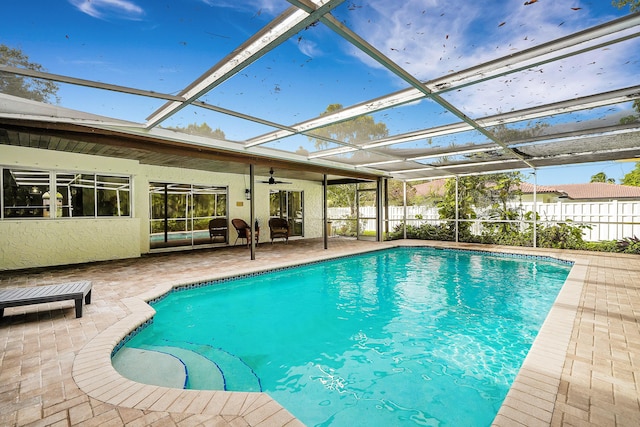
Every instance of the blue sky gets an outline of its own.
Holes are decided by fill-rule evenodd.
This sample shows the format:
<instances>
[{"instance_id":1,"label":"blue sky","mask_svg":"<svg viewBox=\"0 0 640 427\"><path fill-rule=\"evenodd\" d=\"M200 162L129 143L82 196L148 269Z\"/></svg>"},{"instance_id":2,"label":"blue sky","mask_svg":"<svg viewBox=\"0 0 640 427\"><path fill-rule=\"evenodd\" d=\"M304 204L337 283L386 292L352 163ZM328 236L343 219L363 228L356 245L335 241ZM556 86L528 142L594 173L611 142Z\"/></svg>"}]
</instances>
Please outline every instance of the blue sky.
<instances>
[{"instance_id":1,"label":"blue sky","mask_svg":"<svg viewBox=\"0 0 640 427\"><path fill-rule=\"evenodd\" d=\"M6 18L0 31L0 42L17 48L52 73L174 94L183 89L290 5L282 0L178 0L161 2L154 0L36 0L25 2L7 1L0 8ZM515 0L495 0L487 3L464 0L372 0L368 1L346 1L334 11L334 17L415 76L427 80L461 70L628 14L611 6L610 0L540 0L527 5ZM203 101L288 125L318 116L331 102L348 106L406 88L406 84L320 24L306 29L206 95ZM609 50L517 74L446 95L448 99L472 118L634 85L640 72L640 45L633 41ZM61 106L141 122L164 102L126 95L60 85ZM377 113L376 120L386 120L391 134L407 132L456 120L439 107L422 103ZM186 108L170 119L165 125L176 126L205 122L224 131L229 139L241 141L272 129L196 108ZM610 163L597 165L541 171L538 183L584 182L600 170L618 181L635 163ZM276 148L292 149L296 144L305 145L304 137L271 145Z\"/></svg>"}]
</instances>

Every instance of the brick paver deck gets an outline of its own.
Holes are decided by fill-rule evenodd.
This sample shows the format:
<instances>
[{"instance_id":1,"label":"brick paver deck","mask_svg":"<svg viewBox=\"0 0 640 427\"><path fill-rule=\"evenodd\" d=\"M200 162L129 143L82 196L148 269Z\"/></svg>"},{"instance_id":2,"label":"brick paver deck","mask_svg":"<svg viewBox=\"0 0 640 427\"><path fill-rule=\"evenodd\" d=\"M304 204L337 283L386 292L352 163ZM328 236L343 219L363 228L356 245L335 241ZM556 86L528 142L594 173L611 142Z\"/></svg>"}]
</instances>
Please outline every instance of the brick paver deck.
<instances>
[{"instance_id":1,"label":"brick paver deck","mask_svg":"<svg viewBox=\"0 0 640 427\"><path fill-rule=\"evenodd\" d=\"M221 277L386 247L396 244L448 246L556 256L577 261L494 423L506 426L636 426L640 425L640 256L569 251L555 251L416 241L377 243L331 238L329 251L323 250L321 240L291 241L287 244L260 244L255 261L250 261L247 247L238 247L153 255L135 259L14 272L0 272L0 288L43 285L82 280L93 281L93 297L82 318L76 318L72 301L6 309L0 328L0 426L146 425L211 426L294 426L301 425L292 415L264 393L238 393L171 389L134 383L120 376L110 365L111 349L133 328L153 314L144 301L164 293L174 285Z\"/></svg>"}]
</instances>

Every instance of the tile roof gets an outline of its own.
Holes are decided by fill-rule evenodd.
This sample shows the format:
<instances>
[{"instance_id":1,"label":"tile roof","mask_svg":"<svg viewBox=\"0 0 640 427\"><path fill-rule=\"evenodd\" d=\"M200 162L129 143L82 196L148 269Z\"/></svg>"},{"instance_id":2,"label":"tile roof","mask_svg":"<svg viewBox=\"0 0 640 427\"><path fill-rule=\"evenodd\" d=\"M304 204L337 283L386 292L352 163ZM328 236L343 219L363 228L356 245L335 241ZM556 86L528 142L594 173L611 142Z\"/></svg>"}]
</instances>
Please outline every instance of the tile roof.
<instances>
[{"instance_id":1,"label":"tile roof","mask_svg":"<svg viewBox=\"0 0 640 427\"><path fill-rule=\"evenodd\" d=\"M444 185L446 181L445 179L437 179L430 181L424 183L413 185L413 187L416 191L416 195L425 196L444 196Z\"/></svg>"}]
</instances>

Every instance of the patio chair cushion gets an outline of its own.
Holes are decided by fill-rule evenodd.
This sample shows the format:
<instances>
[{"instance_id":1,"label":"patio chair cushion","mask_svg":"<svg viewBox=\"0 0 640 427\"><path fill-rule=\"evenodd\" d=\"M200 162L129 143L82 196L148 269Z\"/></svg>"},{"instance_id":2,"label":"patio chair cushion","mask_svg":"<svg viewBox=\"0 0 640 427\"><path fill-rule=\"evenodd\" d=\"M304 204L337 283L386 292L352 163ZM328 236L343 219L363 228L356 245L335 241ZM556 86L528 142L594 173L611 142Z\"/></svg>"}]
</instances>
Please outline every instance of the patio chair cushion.
<instances>
[{"instance_id":1,"label":"patio chair cushion","mask_svg":"<svg viewBox=\"0 0 640 427\"><path fill-rule=\"evenodd\" d=\"M288 242L289 232L289 225L287 220L282 218L276 218L278 217L269 219L270 236L272 243L275 238L283 238Z\"/></svg>"}]
</instances>

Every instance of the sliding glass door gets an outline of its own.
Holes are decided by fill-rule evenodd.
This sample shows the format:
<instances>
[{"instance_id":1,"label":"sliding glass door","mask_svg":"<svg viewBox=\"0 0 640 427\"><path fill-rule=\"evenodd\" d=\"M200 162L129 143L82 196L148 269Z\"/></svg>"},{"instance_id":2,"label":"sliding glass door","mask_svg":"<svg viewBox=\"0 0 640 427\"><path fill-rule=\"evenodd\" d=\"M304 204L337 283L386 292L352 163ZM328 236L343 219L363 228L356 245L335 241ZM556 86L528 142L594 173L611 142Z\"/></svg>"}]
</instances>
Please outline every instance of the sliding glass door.
<instances>
[{"instance_id":1,"label":"sliding glass door","mask_svg":"<svg viewBox=\"0 0 640 427\"><path fill-rule=\"evenodd\" d=\"M289 224L289 236L304 236L304 214L303 191L270 190L270 217L276 217L285 219Z\"/></svg>"},{"instance_id":2,"label":"sliding glass door","mask_svg":"<svg viewBox=\"0 0 640 427\"><path fill-rule=\"evenodd\" d=\"M214 243L209 232L209 222L215 218L227 218L227 187L204 186L174 183L150 183L149 191L150 201L150 245L151 249L184 246L192 246ZM226 237L222 243L228 242L228 231ZM215 242L221 243L220 239L216 239Z\"/></svg>"}]
</instances>

